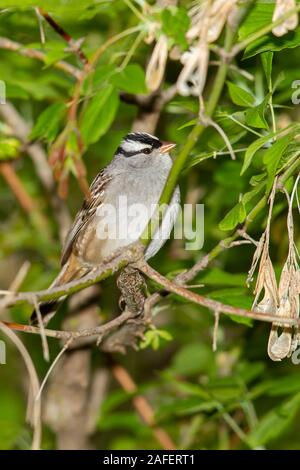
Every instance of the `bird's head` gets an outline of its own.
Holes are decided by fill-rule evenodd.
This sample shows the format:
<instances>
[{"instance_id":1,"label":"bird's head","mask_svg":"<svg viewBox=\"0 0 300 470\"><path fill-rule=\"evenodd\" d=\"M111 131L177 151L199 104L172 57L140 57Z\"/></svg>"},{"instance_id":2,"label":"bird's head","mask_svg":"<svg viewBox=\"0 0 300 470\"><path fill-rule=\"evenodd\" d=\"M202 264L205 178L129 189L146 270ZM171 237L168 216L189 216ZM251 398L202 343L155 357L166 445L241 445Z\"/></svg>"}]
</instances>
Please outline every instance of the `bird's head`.
<instances>
[{"instance_id":1,"label":"bird's head","mask_svg":"<svg viewBox=\"0 0 300 470\"><path fill-rule=\"evenodd\" d=\"M170 142L163 142L156 137L150 134L137 132L127 134L121 142L116 152L116 156L122 157L128 159L128 163L132 164L135 166L151 165L151 163L165 157L171 149L175 147L175 144Z\"/></svg>"}]
</instances>

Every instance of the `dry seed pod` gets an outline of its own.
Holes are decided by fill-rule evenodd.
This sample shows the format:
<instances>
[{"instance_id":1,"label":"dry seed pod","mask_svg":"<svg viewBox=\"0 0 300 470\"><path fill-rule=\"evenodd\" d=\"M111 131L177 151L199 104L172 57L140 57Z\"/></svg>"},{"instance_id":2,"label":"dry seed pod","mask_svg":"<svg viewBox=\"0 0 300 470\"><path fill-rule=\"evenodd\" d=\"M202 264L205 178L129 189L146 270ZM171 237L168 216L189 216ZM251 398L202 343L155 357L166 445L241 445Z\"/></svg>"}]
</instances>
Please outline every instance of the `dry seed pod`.
<instances>
[{"instance_id":1,"label":"dry seed pod","mask_svg":"<svg viewBox=\"0 0 300 470\"><path fill-rule=\"evenodd\" d=\"M202 93L206 79L209 55L209 51L207 46L205 43L202 47L193 47L187 52L183 54L182 59L184 66L179 76L177 81L177 85L178 93L183 96L187 96L191 95L196 96L200 96Z\"/></svg>"},{"instance_id":2,"label":"dry seed pod","mask_svg":"<svg viewBox=\"0 0 300 470\"><path fill-rule=\"evenodd\" d=\"M179 47L177 46L173 46L169 53L169 58L172 60L180 60L181 58L181 51Z\"/></svg>"},{"instance_id":3,"label":"dry seed pod","mask_svg":"<svg viewBox=\"0 0 300 470\"><path fill-rule=\"evenodd\" d=\"M217 0L213 2L213 4L210 13L210 22L208 32L208 39L207 39L209 43L216 41L220 35L223 28L230 13L235 5L236 0Z\"/></svg>"},{"instance_id":4,"label":"dry seed pod","mask_svg":"<svg viewBox=\"0 0 300 470\"><path fill-rule=\"evenodd\" d=\"M282 333L278 336L278 325L272 324L271 332L270 332L268 344L268 354L270 358L274 361L279 361L291 355L292 350L292 327L287 327L283 329Z\"/></svg>"},{"instance_id":5,"label":"dry seed pod","mask_svg":"<svg viewBox=\"0 0 300 470\"><path fill-rule=\"evenodd\" d=\"M164 75L168 54L168 48L167 37L163 34L158 40L153 50L146 72L146 82L147 86L150 91L156 91L159 87L162 81Z\"/></svg>"},{"instance_id":6,"label":"dry seed pod","mask_svg":"<svg viewBox=\"0 0 300 470\"><path fill-rule=\"evenodd\" d=\"M296 271L289 257L283 268L280 279L278 292L279 298L279 306L276 313L277 316L283 318L293 318L298 317L299 311L299 297L296 293L295 275ZM268 353L271 359L276 360L280 360L291 355L293 348L293 328L288 326L284 327L282 333L278 335L279 326L273 323L269 338Z\"/></svg>"},{"instance_id":7,"label":"dry seed pod","mask_svg":"<svg viewBox=\"0 0 300 470\"><path fill-rule=\"evenodd\" d=\"M190 41L200 37L202 33L203 26L206 18L208 21L208 28L206 38L207 42L210 43L216 41L220 35L227 19L237 1L238 0L215 0L212 2L207 1L201 2L197 2L191 9L189 13L191 20L191 27L187 33L186 37Z\"/></svg>"},{"instance_id":8,"label":"dry seed pod","mask_svg":"<svg viewBox=\"0 0 300 470\"><path fill-rule=\"evenodd\" d=\"M249 287L251 282L253 281L254 272L255 272L257 264L262 254L264 248L265 242L265 232L264 232L260 239L258 243L255 251L253 257L252 263L250 268L246 282L247 286Z\"/></svg>"},{"instance_id":9,"label":"dry seed pod","mask_svg":"<svg viewBox=\"0 0 300 470\"><path fill-rule=\"evenodd\" d=\"M270 291L266 288L265 287L265 291L263 299L256 305L253 306L252 309L257 312L264 313L273 314L276 310L276 303L274 299L274 295L272 295Z\"/></svg>"},{"instance_id":10,"label":"dry seed pod","mask_svg":"<svg viewBox=\"0 0 300 470\"><path fill-rule=\"evenodd\" d=\"M296 29L298 22L298 14L296 13L289 17L284 21L272 29L272 33L276 36L279 37L285 34L289 31ZM290 10L296 7L296 0L276 0L276 5L273 14L272 20L273 22L277 20Z\"/></svg>"},{"instance_id":11,"label":"dry seed pod","mask_svg":"<svg viewBox=\"0 0 300 470\"><path fill-rule=\"evenodd\" d=\"M298 293L300 296L300 270L299 267L296 271L295 278L295 285Z\"/></svg>"},{"instance_id":12,"label":"dry seed pod","mask_svg":"<svg viewBox=\"0 0 300 470\"><path fill-rule=\"evenodd\" d=\"M191 19L191 26L186 35L187 39L190 41L200 37L204 19L209 13L209 4L206 0L202 2L196 2L194 6L190 9L189 14L189 15Z\"/></svg>"},{"instance_id":13,"label":"dry seed pod","mask_svg":"<svg viewBox=\"0 0 300 470\"><path fill-rule=\"evenodd\" d=\"M275 314L278 303L277 286L275 274L272 263L266 249L264 249L261 258L257 280L255 290L255 297L252 309L260 312L271 313ZM264 297L261 302L257 305L257 300L258 300L263 289L265 292Z\"/></svg>"}]
</instances>

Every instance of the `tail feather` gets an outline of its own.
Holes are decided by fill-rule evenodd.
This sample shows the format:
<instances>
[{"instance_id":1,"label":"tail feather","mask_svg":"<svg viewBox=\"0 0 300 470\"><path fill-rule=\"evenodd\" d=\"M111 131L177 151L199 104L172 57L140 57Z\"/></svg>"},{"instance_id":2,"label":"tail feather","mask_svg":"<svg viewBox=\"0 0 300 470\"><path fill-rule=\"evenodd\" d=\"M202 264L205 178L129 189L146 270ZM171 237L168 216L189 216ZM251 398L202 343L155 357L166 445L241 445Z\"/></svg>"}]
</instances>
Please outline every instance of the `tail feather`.
<instances>
[{"instance_id":1,"label":"tail feather","mask_svg":"<svg viewBox=\"0 0 300 470\"><path fill-rule=\"evenodd\" d=\"M72 254L68 261L64 266L56 278L50 286L50 288L57 287L82 277L88 272L88 269L84 267L79 263L77 258ZM41 314L44 325L47 325L50 320L55 314L61 304L65 298L65 295L59 299L43 302L39 304L39 310ZM30 318L30 324L34 326L38 325L38 316L36 310L34 310Z\"/></svg>"}]
</instances>

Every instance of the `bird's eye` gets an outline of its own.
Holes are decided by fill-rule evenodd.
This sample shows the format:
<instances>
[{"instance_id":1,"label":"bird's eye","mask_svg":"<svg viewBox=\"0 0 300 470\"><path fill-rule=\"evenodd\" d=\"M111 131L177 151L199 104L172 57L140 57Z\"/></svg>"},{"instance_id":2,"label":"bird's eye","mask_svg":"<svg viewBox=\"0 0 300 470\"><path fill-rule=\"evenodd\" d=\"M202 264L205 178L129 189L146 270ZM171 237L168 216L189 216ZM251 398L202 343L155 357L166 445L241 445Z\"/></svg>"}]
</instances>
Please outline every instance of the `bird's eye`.
<instances>
[{"instance_id":1,"label":"bird's eye","mask_svg":"<svg viewBox=\"0 0 300 470\"><path fill-rule=\"evenodd\" d=\"M152 150L151 148L145 148L143 151L144 154L150 154Z\"/></svg>"}]
</instances>

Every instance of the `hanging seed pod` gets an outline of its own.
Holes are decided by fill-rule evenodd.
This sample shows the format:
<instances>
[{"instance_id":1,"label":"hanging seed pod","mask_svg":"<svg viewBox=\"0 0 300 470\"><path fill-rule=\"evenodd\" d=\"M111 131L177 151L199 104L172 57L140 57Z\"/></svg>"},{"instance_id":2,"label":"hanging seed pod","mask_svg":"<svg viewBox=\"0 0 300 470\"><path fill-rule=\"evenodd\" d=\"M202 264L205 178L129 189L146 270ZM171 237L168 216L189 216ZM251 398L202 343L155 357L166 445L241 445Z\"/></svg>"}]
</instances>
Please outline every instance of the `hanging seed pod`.
<instances>
[{"instance_id":1,"label":"hanging seed pod","mask_svg":"<svg viewBox=\"0 0 300 470\"><path fill-rule=\"evenodd\" d=\"M177 82L177 89L179 94L183 96L187 96L191 95L196 96L198 95L197 79L198 61L198 50L195 46L188 51L184 53L181 58L181 62L185 65L179 75Z\"/></svg>"},{"instance_id":2,"label":"hanging seed pod","mask_svg":"<svg viewBox=\"0 0 300 470\"><path fill-rule=\"evenodd\" d=\"M292 349L292 328L290 327L284 328L282 332L278 335L278 329L279 329L278 325L274 324L273 323L269 337L268 346L268 354L271 360L276 361L280 361L285 358L290 356Z\"/></svg>"},{"instance_id":3,"label":"hanging seed pod","mask_svg":"<svg viewBox=\"0 0 300 470\"><path fill-rule=\"evenodd\" d=\"M280 279L278 292L279 300L279 306L276 312L276 315L281 318L295 318L298 316L299 308L299 297L296 293L296 288L295 277L296 271L291 261L289 256L283 268ZM292 351L293 337L293 328L288 326L280 326L273 323L269 339L268 354L274 360L280 360L291 355ZM278 330L282 329L282 333L278 334Z\"/></svg>"},{"instance_id":4,"label":"hanging seed pod","mask_svg":"<svg viewBox=\"0 0 300 470\"><path fill-rule=\"evenodd\" d=\"M275 274L272 263L268 255L266 261L262 256L259 271L257 281L254 293L256 294L255 299L253 305L253 310L263 313L275 314L278 304L277 287ZM264 297L257 305L257 301L263 289L264 289Z\"/></svg>"},{"instance_id":5,"label":"hanging seed pod","mask_svg":"<svg viewBox=\"0 0 300 470\"><path fill-rule=\"evenodd\" d=\"M204 18L208 13L209 6L209 2L208 1L204 1L202 2L195 2L194 6L190 9L189 14L191 21L191 26L187 33L186 34L186 38L191 42L195 39L199 38L201 34L201 30L203 23Z\"/></svg>"},{"instance_id":6,"label":"hanging seed pod","mask_svg":"<svg viewBox=\"0 0 300 470\"><path fill-rule=\"evenodd\" d=\"M197 2L190 10L189 15L191 19L191 26L186 36L189 41L192 41L201 36L203 25L206 18L208 21L207 42L210 43L216 41L220 35L225 23L238 0L215 0L212 2L207 1L201 2Z\"/></svg>"},{"instance_id":7,"label":"hanging seed pod","mask_svg":"<svg viewBox=\"0 0 300 470\"><path fill-rule=\"evenodd\" d=\"M300 294L300 271L299 267L296 271L295 278L295 287L297 290L299 296Z\"/></svg>"},{"instance_id":8,"label":"hanging seed pod","mask_svg":"<svg viewBox=\"0 0 300 470\"><path fill-rule=\"evenodd\" d=\"M227 19L233 8L235 6L236 0L217 0L213 2L212 7L210 11L210 22L208 30L208 42L210 43L216 41L219 37L225 24Z\"/></svg>"},{"instance_id":9,"label":"hanging seed pod","mask_svg":"<svg viewBox=\"0 0 300 470\"><path fill-rule=\"evenodd\" d=\"M298 22L298 14L296 13L289 17L279 25L278 25L271 30L273 34L278 37L282 36L288 32L293 30L297 28ZM296 7L296 0L276 0L276 4L273 15L272 20L273 22L277 20L290 10Z\"/></svg>"},{"instance_id":10,"label":"hanging seed pod","mask_svg":"<svg viewBox=\"0 0 300 470\"><path fill-rule=\"evenodd\" d=\"M258 263L260 259L261 258L265 243L265 232L264 232L261 237L258 243L255 251L253 257L252 262L247 278L246 283L249 288L250 284L253 280L254 273L256 269Z\"/></svg>"},{"instance_id":11,"label":"hanging seed pod","mask_svg":"<svg viewBox=\"0 0 300 470\"><path fill-rule=\"evenodd\" d=\"M274 301L274 297L270 291L266 288L265 287L265 291L263 299L255 306L252 309L257 312L263 313L272 314L276 311L276 304Z\"/></svg>"},{"instance_id":12,"label":"hanging seed pod","mask_svg":"<svg viewBox=\"0 0 300 470\"><path fill-rule=\"evenodd\" d=\"M177 80L177 85L178 93L184 96L192 95L201 97L206 80L209 57L209 49L207 41L208 22L208 18L207 14L204 18L203 24L201 30L201 35L196 47L191 47L189 51L183 54L182 59L184 66Z\"/></svg>"},{"instance_id":13,"label":"hanging seed pod","mask_svg":"<svg viewBox=\"0 0 300 470\"><path fill-rule=\"evenodd\" d=\"M168 44L166 35L161 35L156 44L153 50L146 72L146 82L147 86L150 91L156 91L161 84L164 74L167 60L168 56Z\"/></svg>"}]
</instances>

